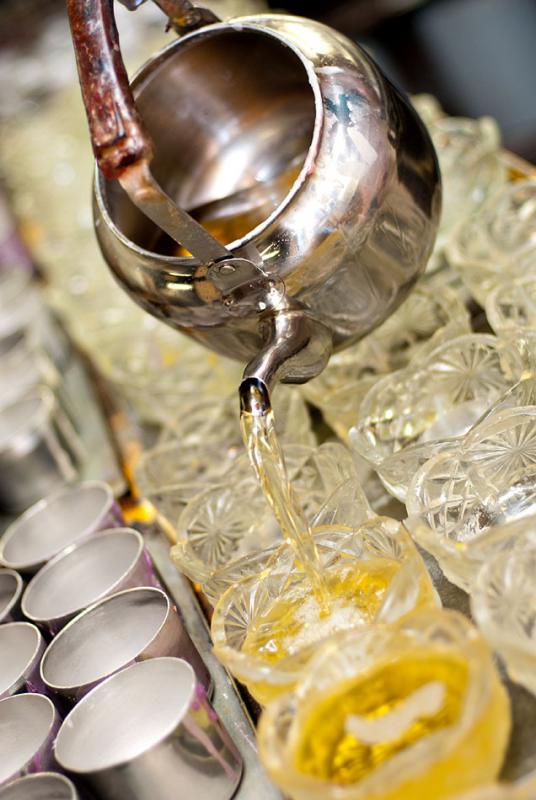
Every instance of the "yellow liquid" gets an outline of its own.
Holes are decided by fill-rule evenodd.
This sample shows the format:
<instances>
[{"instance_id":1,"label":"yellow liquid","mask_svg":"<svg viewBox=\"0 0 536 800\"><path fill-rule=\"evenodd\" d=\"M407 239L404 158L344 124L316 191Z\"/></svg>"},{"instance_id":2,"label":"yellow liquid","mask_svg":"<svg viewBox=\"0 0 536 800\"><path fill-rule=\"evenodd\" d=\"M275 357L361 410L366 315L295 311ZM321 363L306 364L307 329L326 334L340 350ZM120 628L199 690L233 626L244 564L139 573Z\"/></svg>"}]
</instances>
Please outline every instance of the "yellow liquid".
<instances>
[{"instance_id":1,"label":"yellow liquid","mask_svg":"<svg viewBox=\"0 0 536 800\"><path fill-rule=\"evenodd\" d=\"M273 411L263 414L241 413L241 424L243 437L249 456L265 495L275 515L285 539L293 548L317 599L325 613L329 613L329 591L322 573L316 545L307 521L296 502L286 470L283 456L276 433Z\"/></svg>"},{"instance_id":2,"label":"yellow liquid","mask_svg":"<svg viewBox=\"0 0 536 800\"><path fill-rule=\"evenodd\" d=\"M372 622L380 609L392 579L401 566L399 562L383 559L367 561L365 568L356 563L325 577L325 585L328 593L329 613L325 613L307 585L293 593L290 599L283 598L273 604L268 614L257 619L250 626L240 652L273 664L308 648L338 630ZM253 686L253 694L258 694Z\"/></svg>"},{"instance_id":3,"label":"yellow liquid","mask_svg":"<svg viewBox=\"0 0 536 800\"><path fill-rule=\"evenodd\" d=\"M295 766L299 772L342 785L357 783L391 757L425 737L449 726L459 719L468 680L468 665L461 657L430 654L426 657L405 657L379 667L365 677L344 682L313 709L304 722L300 738L295 750ZM424 687L437 695L430 705L420 701L416 691L422 691ZM351 717L357 717L359 726L364 733L364 740L360 740L352 731ZM383 716L383 724L377 725Z\"/></svg>"}]
</instances>

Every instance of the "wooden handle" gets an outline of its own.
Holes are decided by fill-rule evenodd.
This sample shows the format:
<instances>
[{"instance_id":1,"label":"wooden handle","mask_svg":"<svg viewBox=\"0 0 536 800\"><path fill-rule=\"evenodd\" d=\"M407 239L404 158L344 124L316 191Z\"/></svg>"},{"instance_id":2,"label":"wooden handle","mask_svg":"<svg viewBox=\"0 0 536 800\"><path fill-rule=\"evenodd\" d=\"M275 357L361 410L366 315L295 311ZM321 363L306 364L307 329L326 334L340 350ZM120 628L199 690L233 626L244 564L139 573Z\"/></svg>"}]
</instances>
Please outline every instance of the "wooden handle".
<instances>
[{"instance_id":1,"label":"wooden handle","mask_svg":"<svg viewBox=\"0 0 536 800\"><path fill-rule=\"evenodd\" d=\"M118 178L128 166L141 160L151 161L153 151L152 144L136 108L120 51L118 34L113 12L113 0L66 0L83 99L88 120L92 145L99 168L108 179Z\"/></svg>"}]
</instances>

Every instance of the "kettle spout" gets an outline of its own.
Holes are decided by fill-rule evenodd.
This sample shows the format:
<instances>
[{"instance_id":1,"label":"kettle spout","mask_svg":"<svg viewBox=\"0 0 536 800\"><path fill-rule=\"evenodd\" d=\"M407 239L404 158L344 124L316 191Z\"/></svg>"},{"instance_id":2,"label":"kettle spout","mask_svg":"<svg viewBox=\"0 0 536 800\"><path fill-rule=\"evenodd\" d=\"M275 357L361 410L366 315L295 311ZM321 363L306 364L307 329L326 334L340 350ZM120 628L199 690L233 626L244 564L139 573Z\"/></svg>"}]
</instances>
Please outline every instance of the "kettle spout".
<instances>
[{"instance_id":1,"label":"kettle spout","mask_svg":"<svg viewBox=\"0 0 536 800\"><path fill-rule=\"evenodd\" d=\"M245 368L239 391L241 410L252 414L266 414L270 409L270 393L276 382L293 383L304 383L319 374L327 364L332 351L332 335L327 327L304 312L297 310L282 310L274 313L267 318L265 325L265 347Z\"/></svg>"}]
</instances>

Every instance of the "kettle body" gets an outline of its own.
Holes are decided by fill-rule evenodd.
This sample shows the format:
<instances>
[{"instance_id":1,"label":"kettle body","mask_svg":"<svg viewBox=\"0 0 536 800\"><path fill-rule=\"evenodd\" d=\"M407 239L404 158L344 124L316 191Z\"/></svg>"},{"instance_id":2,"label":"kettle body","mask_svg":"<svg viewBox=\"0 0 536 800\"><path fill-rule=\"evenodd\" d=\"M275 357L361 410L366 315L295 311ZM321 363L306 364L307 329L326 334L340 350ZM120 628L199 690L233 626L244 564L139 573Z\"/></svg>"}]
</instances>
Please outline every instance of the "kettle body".
<instances>
[{"instance_id":1,"label":"kettle body","mask_svg":"<svg viewBox=\"0 0 536 800\"><path fill-rule=\"evenodd\" d=\"M414 109L393 87L363 50L335 31L319 23L297 17L266 14L209 25L175 40L141 68L131 84L136 106L154 143L153 174L176 204L210 223L235 259L255 254L260 267L235 277L180 250L132 202L118 180L107 180L97 168L94 187L95 228L104 258L121 286L148 312L221 354L246 362L260 357L274 336L272 317L287 313L310 322L305 343L320 329L319 354L313 370L299 370L299 356L286 369L285 380L301 382L320 370L331 351L353 343L382 322L406 296L429 259L438 226L441 200L440 175L433 145ZM292 325L276 334L288 340L293 336ZM267 187L257 204L258 187Z\"/></svg>"}]
</instances>

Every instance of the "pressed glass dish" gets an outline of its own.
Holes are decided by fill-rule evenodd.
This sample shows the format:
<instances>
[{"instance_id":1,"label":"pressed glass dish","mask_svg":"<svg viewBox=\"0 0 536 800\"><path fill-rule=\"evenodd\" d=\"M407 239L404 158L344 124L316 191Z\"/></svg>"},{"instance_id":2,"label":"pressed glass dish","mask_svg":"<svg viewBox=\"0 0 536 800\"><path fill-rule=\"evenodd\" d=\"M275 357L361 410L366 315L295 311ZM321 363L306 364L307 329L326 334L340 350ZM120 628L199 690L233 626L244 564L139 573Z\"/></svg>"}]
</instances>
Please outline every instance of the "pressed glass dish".
<instances>
[{"instance_id":1,"label":"pressed glass dish","mask_svg":"<svg viewBox=\"0 0 536 800\"><path fill-rule=\"evenodd\" d=\"M399 499L404 500L413 469L436 453L450 447L449 440L454 440L466 433L506 390L521 377L519 359L510 347L493 336L481 334L469 334L451 340L435 349L423 360L416 358L405 368L385 377L372 388L364 399L360 409L358 421L349 434L351 445L360 455L374 465L388 490ZM408 465L399 454L408 452Z\"/></svg>"},{"instance_id":2,"label":"pressed glass dish","mask_svg":"<svg viewBox=\"0 0 536 800\"><path fill-rule=\"evenodd\" d=\"M222 482L229 474L233 474L233 482L253 475L244 455L236 402L234 395L220 400L208 397L183 409L172 430L166 430L165 435L157 445L144 453L136 466L135 479L141 495L152 503L157 510L175 528L182 512L190 500ZM311 428L311 420L305 404L299 392L285 387L279 387L274 394L277 433L284 444L312 446L316 440Z\"/></svg>"},{"instance_id":3,"label":"pressed glass dish","mask_svg":"<svg viewBox=\"0 0 536 800\"><path fill-rule=\"evenodd\" d=\"M482 566L472 589L471 604L473 615L484 635L505 661L509 675L514 681L523 684L531 693L536 694L536 609L534 582L536 571L536 517L528 517L521 526L518 522L518 535L510 539L510 546L492 554Z\"/></svg>"},{"instance_id":4,"label":"pressed glass dish","mask_svg":"<svg viewBox=\"0 0 536 800\"><path fill-rule=\"evenodd\" d=\"M405 523L418 543L436 557L448 578L462 588L469 589L481 564L489 551L504 535L500 526L517 521L536 512L536 406L503 408L490 414L471 430L455 451L440 454L427 461L415 475L409 488L407 501L408 519ZM512 527L512 536L518 528Z\"/></svg>"},{"instance_id":5,"label":"pressed glass dish","mask_svg":"<svg viewBox=\"0 0 536 800\"><path fill-rule=\"evenodd\" d=\"M230 586L217 602L212 619L212 636L216 654L234 675L245 684L258 702L265 703L294 686L322 640L339 630L362 627L374 623L393 621L424 607L437 605L439 601L423 562L400 523L385 517L377 517L356 529L331 526L312 529L330 600L329 612L324 611L314 595L306 574L289 546L285 544L272 554L263 571Z\"/></svg>"},{"instance_id":6,"label":"pressed glass dish","mask_svg":"<svg viewBox=\"0 0 536 800\"><path fill-rule=\"evenodd\" d=\"M536 180L528 180L505 185L488 200L483 207L473 214L458 227L447 248L448 260L453 269L457 271L475 299L484 307L491 291L502 283L527 276L533 271L536 260Z\"/></svg>"},{"instance_id":7,"label":"pressed glass dish","mask_svg":"<svg viewBox=\"0 0 536 800\"><path fill-rule=\"evenodd\" d=\"M347 441L349 429L355 424L361 402L371 387L384 375L406 366L417 354L422 358L442 343L470 331L468 312L455 293L447 289L441 293L433 292L421 283L412 292L398 310L375 331L353 346L333 355L322 374L302 387L303 395L312 403L321 409L327 422L343 441Z\"/></svg>"},{"instance_id":8,"label":"pressed glass dish","mask_svg":"<svg viewBox=\"0 0 536 800\"><path fill-rule=\"evenodd\" d=\"M528 330L536 331L536 276L530 275L526 277L503 281L491 291L486 300L486 316L491 326L497 335L522 334ZM536 219L535 221L535 248L536 246Z\"/></svg>"},{"instance_id":9,"label":"pressed glass dish","mask_svg":"<svg viewBox=\"0 0 536 800\"><path fill-rule=\"evenodd\" d=\"M127 313L124 318L92 335L91 351L99 369L142 421L173 427L185 409L192 405L196 398L221 398L233 394L240 379L240 368L238 364L215 355L170 328L146 315L139 321Z\"/></svg>"},{"instance_id":10,"label":"pressed glass dish","mask_svg":"<svg viewBox=\"0 0 536 800\"><path fill-rule=\"evenodd\" d=\"M506 170L500 159L500 131L495 121L490 116L477 119L436 116L426 122L437 153L441 171L443 187L443 199L440 226L433 253L427 268L428 273L444 265L443 252L457 226L469 215L506 183Z\"/></svg>"},{"instance_id":11,"label":"pressed glass dish","mask_svg":"<svg viewBox=\"0 0 536 800\"><path fill-rule=\"evenodd\" d=\"M359 631L349 631L331 637L318 649L295 690L276 699L265 708L258 731L260 756L273 781L294 800L439 800L494 779L501 767L510 729L509 699L499 680L489 648L473 626L458 612L431 610L409 616L398 624L366 627Z\"/></svg>"},{"instance_id":12,"label":"pressed glass dish","mask_svg":"<svg viewBox=\"0 0 536 800\"><path fill-rule=\"evenodd\" d=\"M282 541L281 532L259 486L246 456L242 455L228 471L225 480L193 498L177 521L177 543L170 553L178 568L192 579L204 585L211 582L214 575L224 569L227 576L237 563ZM296 501L310 524L327 524L342 518L358 524L366 520L372 513L355 474L351 455L341 444L326 443L316 448L293 445L284 448L287 469ZM340 488L348 484L352 486L344 494ZM220 574L218 580L219 585L224 578Z\"/></svg>"}]
</instances>

